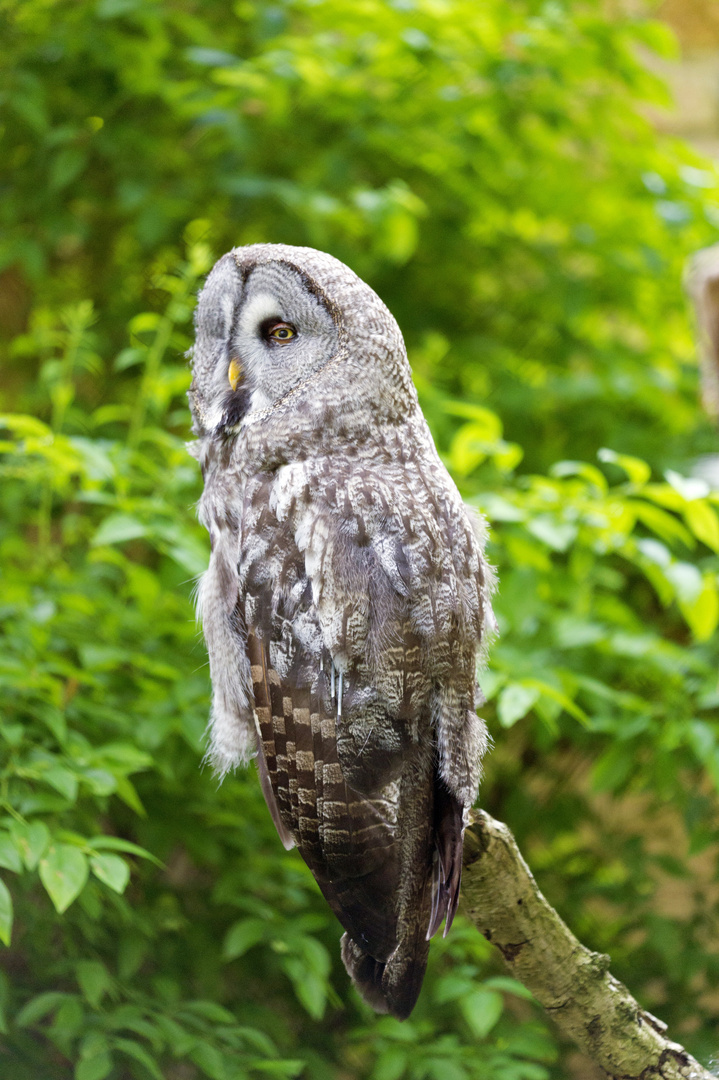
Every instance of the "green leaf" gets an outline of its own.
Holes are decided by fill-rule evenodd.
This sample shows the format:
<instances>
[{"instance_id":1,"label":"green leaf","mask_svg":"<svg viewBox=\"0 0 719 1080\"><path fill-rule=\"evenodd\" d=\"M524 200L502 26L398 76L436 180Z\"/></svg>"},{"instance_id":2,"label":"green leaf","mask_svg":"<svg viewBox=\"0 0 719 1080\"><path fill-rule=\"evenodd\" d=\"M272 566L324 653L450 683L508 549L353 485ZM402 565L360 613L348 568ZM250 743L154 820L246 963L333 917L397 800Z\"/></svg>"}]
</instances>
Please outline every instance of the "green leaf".
<instances>
[{"instance_id":1,"label":"green leaf","mask_svg":"<svg viewBox=\"0 0 719 1080\"><path fill-rule=\"evenodd\" d=\"M112 1070L113 1066L113 1060L110 1054L106 1051L91 1057L82 1058L75 1064L74 1080L104 1080Z\"/></svg>"},{"instance_id":2,"label":"green leaf","mask_svg":"<svg viewBox=\"0 0 719 1080\"><path fill-rule=\"evenodd\" d=\"M503 433L502 422L497 414L481 405L468 401L446 400L442 401L442 409L445 413L471 420L481 432L483 438L490 442L500 439Z\"/></svg>"},{"instance_id":3,"label":"green leaf","mask_svg":"<svg viewBox=\"0 0 719 1080\"><path fill-rule=\"evenodd\" d=\"M226 1025L235 1024L236 1018L228 1009L224 1008L215 1002L204 1000L185 1002L183 1005L183 1011L187 1012L191 1012L210 1021L214 1024L222 1024Z\"/></svg>"},{"instance_id":4,"label":"green leaf","mask_svg":"<svg viewBox=\"0 0 719 1080\"><path fill-rule=\"evenodd\" d=\"M135 855L152 862L159 868L164 868L164 863L150 852L134 843L115 836L103 835L91 838L88 842L88 846L97 850L108 849Z\"/></svg>"},{"instance_id":5,"label":"green leaf","mask_svg":"<svg viewBox=\"0 0 719 1080\"><path fill-rule=\"evenodd\" d=\"M624 471L633 485L642 486L651 478L651 468L644 460L628 455L620 454L608 448L602 448L596 453L599 460L603 462L615 465Z\"/></svg>"},{"instance_id":6,"label":"green leaf","mask_svg":"<svg viewBox=\"0 0 719 1080\"><path fill-rule=\"evenodd\" d=\"M137 519L125 514L113 514L106 518L97 530L92 540L93 546L101 546L124 542L129 540L141 538L147 535L148 529L146 525Z\"/></svg>"},{"instance_id":7,"label":"green leaf","mask_svg":"<svg viewBox=\"0 0 719 1080\"><path fill-rule=\"evenodd\" d=\"M641 494L643 498L655 502L664 508L680 512L684 510L686 506L686 499L668 484L664 483L644 484Z\"/></svg>"},{"instance_id":8,"label":"green leaf","mask_svg":"<svg viewBox=\"0 0 719 1080\"><path fill-rule=\"evenodd\" d=\"M239 921L232 926L227 933L223 945L222 954L224 959L228 961L238 958L265 938L268 932L268 925L266 921L258 918L248 918Z\"/></svg>"},{"instance_id":9,"label":"green leaf","mask_svg":"<svg viewBox=\"0 0 719 1080\"><path fill-rule=\"evenodd\" d=\"M640 521L658 536L670 544L680 543L691 549L696 545L692 535L676 517L656 506L636 500L632 500L631 505Z\"/></svg>"},{"instance_id":10,"label":"green leaf","mask_svg":"<svg viewBox=\"0 0 719 1080\"><path fill-rule=\"evenodd\" d=\"M36 821L28 824L14 821L9 828L27 869L32 871L37 866L38 862L45 851L50 841L50 834L44 822Z\"/></svg>"},{"instance_id":11,"label":"green leaf","mask_svg":"<svg viewBox=\"0 0 719 1080\"><path fill-rule=\"evenodd\" d=\"M486 700L492 700L507 681L507 675L489 668L487 670L481 671L479 676L481 688Z\"/></svg>"},{"instance_id":12,"label":"green leaf","mask_svg":"<svg viewBox=\"0 0 719 1080\"><path fill-rule=\"evenodd\" d=\"M478 989L459 999L460 1008L465 1019L473 1034L480 1039L485 1037L498 1021L503 1011L503 1000L501 994L495 991L483 989Z\"/></svg>"},{"instance_id":13,"label":"green leaf","mask_svg":"<svg viewBox=\"0 0 719 1080\"><path fill-rule=\"evenodd\" d=\"M66 995L65 999L56 1011L52 1026L52 1034L68 1047L87 1030L88 1018L81 999L79 995Z\"/></svg>"},{"instance_id":14,"label":"green leaf","mask_svg":"<svg viewBox=\"0 0 719 1080\"><path fill-rule=\"evenodd\" d=\"M255 1060L250 1063L252 1069L259 1072L280 1077L291 1078L297 1077L306 1069L307 1065L305 1061L294 1059L276 1059L266 1060Z\"/></svg>"},{"instance_id":15,"label":"green leaf","mask_svg":"<svg viewBox=\"0 0 719 1080\"><path fill-rule=\"evenodd\" d=\"M470 1080L467 1071L457 1062L448 1057L428 1057L426 1060L426 1070L425 1075L432 1080Z\"/></svg>"},{"instance_id":16,"label":"green leaf","mask_svg":"<svg viewBox=\"0 0 719 1080\"><path fill-rule=\"evenodd\" d=\"M22 870L22 860L16 844L10 834L6 832L0 832L0 866L19 874Z\"/></svg>"},{"instance_id":17,"label":"green leaf","mask_svg":"<svg viewBox=\"0 0 719 1080\"><path fill-rule=\"evenodd\" d=\"M524 679L524 685L528 688L536 689L543 697L548 698L570 714L577 720L584 725L588 724L588 719L587 715L568 694L547 682L537 679Z\"/></svg>"},{"instance_id":18,"label":"green leaf","mask_svg":"<svg viewBox=\"0 0 719 1080\"><path fill-rule=\"evenodd\" d=\"M132 318L129 325L129 330L131 335L137 335L149 332L153 332L157 330L161 322L162 316L156 312L141 312Z\"/></svg>"},{"instance_id":19,"label":"green leaf","mask_svg":"<svg viewBox=\"0 0 719 1080\"><path fill-rule=\"evenodd\" d=\"M117 795L133 810L141 817L146 817L146 811L132 782L125 776L120 775L116 777L116 787Z\"/></svg>"},{"instance_id":20,"label":"green leaf","mask_svg":"<svg viewBox=\"0 0 719 1080\"><path fill-rule=\"evenodd\" d=\"M74 180L84 168L87 160L84 152L76 147L65 147L59 151L52 163L49 175L50 188L57 190L63 189Z\"/></svg>"},{"instance_id":21,"label":"green leaf","mask_svg":"<svg viewBox=\"0 0 719 1080\"><path fill-rule=\"evenodd\" d=\"M66 844L52 844L40 862L39 869L40 878L58 913L62 914L77 897L86 884L89 870L87 857L76 847Z\"/></svg>"},{"instance_id":22,"label":"green leaf","mask_svg":"<svg viewBox=\"0 0 719 1080\"><path fill-rule=\"evenodd\" d=\"M0 428L4 428L13 433L19 438L34 438L42 440L52 437L52 429L45 423L38 418L25 414L15 413L0 414Z\"/></svg>"},{"instance_id":23,"label":"green leaf","mask_svg":"<svg viewBox=\"0 0 719 1080\"><path fill-rule=\"evenodd\" d=\"M516 505L503 496L493 493L483 493L476 503L491 522L515 522L524 520L526 516L526 509Z\"/></svg>"},{"instance_id":24,"label":"green leaf","mask_svg":"<svg viewBox=\"0 0 719 1080\"><path fill-rule=\"evenodd\" d=\"M680 599L679 604L680 609L696 640L700 642L707 641L711 638L719 624L719 605L718 582L715 574L708 574L703 577L698 595L693 599Z\"/></svg>"},{"instance_id":25,"label":"green leaf","mask_svg":"<svg viewBox=\"0 0 719 1080\"><path fill-rule=\"evenodd\" d=\"M123 893L129 880L130 870L126 862L119 856L111 854L99 854L90 857L90 866L95 876L105 884L119 894Z\"/></svg>"},{"instance_id":26,"label":"green leaf","mask_svg":"<svg viewBox=\"0 0 719 1080\"><path fill-rule=\"evenodd\" d=\"M598 468L585 462L567 460L557 462L550 467L550 476L561 478L569 476L578 476L585 480L593 486L602 494L606 493L608 486L605 478Z\"/></svg>"},{"instance_id":27,"label":"green leaf","mask_svg":"<svg viewBox=\"0 0 719 1080\"><path fill-rule=\"evenodd\" d=\"M402 1046L392 1046L381 1053L376 1062L372 1075L372 1080L399 1080L404 1075L408 1061L408 1051Z\"/></svg>"},{"instance_id":28,"label":"green leaf","mask_svg":"<svg viewBox=\"0 0 719 1080\"><path fill-rule=\"evenodd\" d=\"M80 960L75 963L75 972L78 983L86 1000L96 1009L104 996L112 988L112 980L105 966L98 960Z\"/></svg>"},{"instance_id":29,"label":"green leaf","mask_svg":"<svg viewBox=\"0 0 719 1080\"><path fill-rule=\"evenodd\" d=\"M292 983L297 998L311 1017L315 1020L321 1020L325 1012L329 987L326 975L309 969L306 963L301 959L294 957L285 957L282 961L282 966Z\"/></svg>"},{"instance_id":30,"label":"green leaf","mask_svg":"<svg viewBox=\"0 0 719 1080\"><path fill-rule=\"evenodd\" d=\"M459 428L452 442L450 450L450 463L452 471L462 477L467 476L483 461L492 454L495 444L487 439L484 427L475 423L466 423Z\"/></svg>"},{"instance_id":31,"label":"green leaf","mask_svg":"<svg viewBox=\"0 0 719 1080\"><path fill-rule=\"evenodd\" d=\"M10 946L11 935L13 920L13 908L11 895L4 881L0 877L0 940L6 945Z\"/></svg>"},{"instance_id":32,"label":"green leaf","mask_svg":"<svg viewBox=\"0 0 719 1080\"><path fill-rule=\"evenodd\" d=\"M558 521L551 515L540 515L528 521L526 527L531 534L546 544L553 550L560 552L565 552L577 537L577 526L570 523Z\"/></svg>"},{"instance_id":33,"label":"green leaf","mask_svg":"<svg viewBox=\"0 0 719 1080\"><path fill-rule=\"evenodd\" d=\"M474 987L474 973L469 975L451 970L438 979L434 987L434 1000L440 1004L455 1000L471 991Z\"/></svg>"},{"instance_id":34,"label":"green leaf","mask_svg":"<svg viewBox=\"0 0 719 1080\"><path fill-rule=\"evenodd\" d=\"M210 1080L226 1080L227 1072L223 1056L215 1046L206 1042L199 1042L191 1052L190 1057L194 1062Z\"/></svg>"},{"instance_id":35,"label":"green leaf","mask_svg":"<svg viewBox=\"0 0 719 1080\"><path fill-rule=\"evenodd\" d=\"M493 976L483 981L483 987L487 989L499 990L530 1001L536 1000L530 990L523 984L517 980L507 976Z\"/></svg>"},{"instance_id":36,"label":"green leaf","mask_svg":"<svg viewBox=\"0 0 719 1080\"><path fill-rule=\"evenodd\" d=\"M683 513L687 525L695 536L714 551L719 553L719 517L711 505L704 501L696 500L687 503Z\"/></svg>"},{"instance_id":37,"label":"green leaf","mask_svg":"<svg viewBox=\"0 0 719 1080\"><path fill-rule=\"evenodd\" d=\"M140 1063L147 1071L154 1080L164 1080L161 1072L156 1062L144 1048L143 1046L135 1041L124 1038L116 1038L114 1041L115 1048Z\"/></svg>"},{"instance_id":38,"label":"green leaf","mask_svg":"<svg viewBox=\"0 0 719 1080\"><path fill-rule=\"evenodd\" d=\"M65 797L68 801L73 802L76 800L78 789L78 780L76 775L70 770L59 765L53 765L42 773L42 779Z\"/></svg>"},{"instance_id":39,"label":"green leaf","mask_svg":"<svg viewBox=\"0 0 719 1080\"><path fill-rule=\"evenodd\" d=\"M54 991L49 991L41 994L31 999L18 1013L15 1018L15 1024L20 1028L31 1026L59 1007L67 998L67 994Z\"/></svg>"},{"instance_id":40,"label":"green leaf","mask_svg":"<svg viewBox=\"0 0 719 1080\"><path fill-rule=\"evenodd\" d=\"M113 370L117 372L123 371L141 362L145 359L145 350L129 347L122 350L116 357L113 363Z\"/></svg>"},{"instance_id":41,"label":"green leaf","mask_svg":"<svg viewBox=\"0 0 719 1080\"><path fill-rule=\"evenodd\" d=\"M167 554L182 568L194 576L202 573L207 569L209 552L204 544L200 542L194 542L188 538L183 545L177 544L168 548Z\"/></svg>"},{"instance_id":42,"label":"green leaf","mask_svg":"<svg viewBox=\"0 0 719 1080\"><path fill-rule=\"evenodd\" d=\"M635 765L633 749L629 743L624 742L613 744L605 753L600 756L592 770L592 784L595 791L615 791L623 785L630 775Z\"/></svg>"},{"instance_id":43,"label":"green leaf","mask_svg":"<svg viewBox=\"0 0 719 1080\"><path fill-rule=\"evenodd\" d=\"M517 721L525 716L536 703L540 695L539 690L535 687L523 685L522 683L510 683L501 690L498 700L497 711L499 720L503 727L508 728L514 725Z\"/></svg>"},{"instance_id":44,"label":"green leaf","mask_svg":"<svg viewBox=\"0 0 719 1080\"><path fill-rule=\"evenodd\" d=\"M185 1056L195 1043L195 1027L186 1028L174 1020L162 1014L157 1014L154 1019L158 1029L173 1048L173 1052L179 1057ZM178 1014L178 1019L182 1018Z\"/></svg>"}]
</instances>

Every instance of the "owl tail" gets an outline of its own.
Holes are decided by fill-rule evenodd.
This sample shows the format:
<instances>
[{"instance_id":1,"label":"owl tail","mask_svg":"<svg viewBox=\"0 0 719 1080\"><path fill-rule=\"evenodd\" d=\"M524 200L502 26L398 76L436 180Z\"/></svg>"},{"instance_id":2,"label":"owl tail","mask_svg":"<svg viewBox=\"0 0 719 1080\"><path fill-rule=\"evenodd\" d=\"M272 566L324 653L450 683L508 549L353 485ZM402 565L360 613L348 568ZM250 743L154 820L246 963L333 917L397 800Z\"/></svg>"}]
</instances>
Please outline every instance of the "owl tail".
<instances>
[{"instance_id":1,"label":"owl tail","mask_svg":"<svg viewBox=\"0 0 719 1080\"><path fill-rule=\"evenodd\" d=\"M445 935L451 924L457 907L461 877L463 834L463 808L460 802L450 793L435 771L433 779L433 827L429 836L431 858L425 862L416 851L413 867L403 866L403 877L410 887L409 895L405 895L398 924L398 944L385 962L379 961L367 952L346 932L342 938L341 953L344 964L357 989L366 1002L378 1013L388 1013L401 1020L408 1018L415 1005L421 989L427 963L430 939L445 920ZM425 870L420 873L420 865L423 861Z\"/></svg>"},{"instance_id":2,"label":"owl tail","mask_svg":"<svg viewBox=\"0 0 719 1080\"><path fill-rule=\"evenodd\" d=\"M385 963L379 962L363 950L346 932L341 939L341 953L344 964L355 986L362 997L376 1012L391 1015L400 1020L407 1019L414 1008L421 989L427 962L429 944L425 934L418 935L417 950L404 948L400 945Z\"/></svg>"}]
</instances>

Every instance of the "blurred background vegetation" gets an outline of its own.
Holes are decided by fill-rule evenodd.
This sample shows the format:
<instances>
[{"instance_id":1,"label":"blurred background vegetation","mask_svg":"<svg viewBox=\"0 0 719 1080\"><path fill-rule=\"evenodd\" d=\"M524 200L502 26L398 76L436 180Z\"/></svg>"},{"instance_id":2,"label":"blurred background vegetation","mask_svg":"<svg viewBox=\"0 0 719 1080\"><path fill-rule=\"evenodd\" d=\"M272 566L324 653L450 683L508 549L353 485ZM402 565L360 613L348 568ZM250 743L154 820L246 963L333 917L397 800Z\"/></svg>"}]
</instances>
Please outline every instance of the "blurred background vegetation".
<instances>
[{"instance_id":1,"label":"blurred background vegetation","mask_svg":"<svg viewBox=\"0 0 719 1080\"><path fill-rule=\"evenodd\" d=\"M232 246L260 240L307 244L331 251L370 282L400 320L424 408L444 457L466 498L492 521L491 557L500 569L500 637L484 680L494 747L480 801L512 827L546 894L586 945L611 955L613 972L704 1062L716 1052L719 1014L719 695L717 688L719 493L701 474L701 457L717 450L717 434L699 412L693 342L680 284L685 256L718 238L719 179L714 165L652 125L648 111L669 101L653 69L675 55L672 34L637 3L629 15L593 0L39 0L0 0L2 136L0 159L0 325L3 335L0 516L3 716L0 747L0 1071L6 1080L177 1080L287 1077L383 1080L540 1080L594 1076L466 922L434 946L422 1000L407 1024L374 1017L351 990L339 960L339 930L298 856L282 852L251 771L218 784L200 765L209 694L207 660L193 617L192 586L209 553L193 512L201 482L187 452L187 352L195 294L214 259Z\"/></svg>"}]
</instances>

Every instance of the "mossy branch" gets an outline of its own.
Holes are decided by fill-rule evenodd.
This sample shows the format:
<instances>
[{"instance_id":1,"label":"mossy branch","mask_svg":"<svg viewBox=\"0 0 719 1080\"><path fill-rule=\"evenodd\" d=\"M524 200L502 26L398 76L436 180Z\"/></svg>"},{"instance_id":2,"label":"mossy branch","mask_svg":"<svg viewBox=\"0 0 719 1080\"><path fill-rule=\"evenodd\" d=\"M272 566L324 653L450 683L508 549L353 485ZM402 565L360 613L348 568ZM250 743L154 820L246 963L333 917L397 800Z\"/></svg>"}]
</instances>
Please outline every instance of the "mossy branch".
<instances>
[{"instance_id":1,"label":"mossy branch","mask_svg":"<svg viewBox=\"0 0 719 1080\"><path fill-rule=\"evenodd\" d=\"M614 1080L713 1080L713 1076L680 1045L668 1039L666 1025L642 1008L627 990L609 971L610 957L590 951L581 944L542 895L508 827L483 811L475 811L466 833L461 906L480 932L500 950L513 976L524 984L549 1013L562 1033L572 1041Z\"/></svg>"}]
</instances>

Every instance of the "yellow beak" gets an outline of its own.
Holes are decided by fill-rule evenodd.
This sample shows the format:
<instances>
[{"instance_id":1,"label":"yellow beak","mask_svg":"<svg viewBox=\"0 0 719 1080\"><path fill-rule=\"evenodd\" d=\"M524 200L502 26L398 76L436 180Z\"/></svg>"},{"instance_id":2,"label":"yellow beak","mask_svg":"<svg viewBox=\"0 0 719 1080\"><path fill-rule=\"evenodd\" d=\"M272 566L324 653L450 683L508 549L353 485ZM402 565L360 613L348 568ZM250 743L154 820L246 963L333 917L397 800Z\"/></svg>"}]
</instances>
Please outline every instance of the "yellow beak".
<instances>
[{"instance_id":1,"label":"yellow beak","mask_svg":"<svg viewBox=\"0 0 719 1080\"><path fill-rule=\"evenodd\" d=\"M242 376L242 366L239 360L235 358L233 358L230 363L228 370L228 380L233 391L236 390Z\"/></svg>"}]
</instances>

